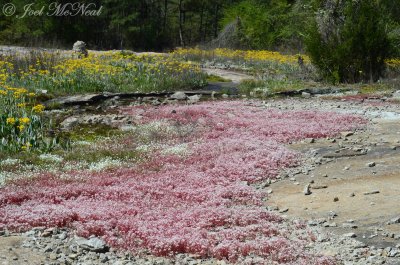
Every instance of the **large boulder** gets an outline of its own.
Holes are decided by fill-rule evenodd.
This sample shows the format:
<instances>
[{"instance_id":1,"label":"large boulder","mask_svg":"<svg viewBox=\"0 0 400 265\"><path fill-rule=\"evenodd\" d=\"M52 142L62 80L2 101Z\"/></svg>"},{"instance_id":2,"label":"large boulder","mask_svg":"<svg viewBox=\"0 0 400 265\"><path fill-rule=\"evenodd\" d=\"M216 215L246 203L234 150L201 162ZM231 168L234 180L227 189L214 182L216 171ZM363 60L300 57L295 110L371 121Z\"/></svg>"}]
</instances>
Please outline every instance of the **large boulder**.
<instances>
[{"instance_id":1,"label":"large boulder","mask_svg":"<svg viewBox=\"0 0 400 265\"><path fill-rule=\"evenodd\" d=\"M87 57L88 56L88 52L86 47L86 43L82 41L78 41L74 43L73 48L73 52L77 54L79 58Z\"/></svg>"}]
</instances>

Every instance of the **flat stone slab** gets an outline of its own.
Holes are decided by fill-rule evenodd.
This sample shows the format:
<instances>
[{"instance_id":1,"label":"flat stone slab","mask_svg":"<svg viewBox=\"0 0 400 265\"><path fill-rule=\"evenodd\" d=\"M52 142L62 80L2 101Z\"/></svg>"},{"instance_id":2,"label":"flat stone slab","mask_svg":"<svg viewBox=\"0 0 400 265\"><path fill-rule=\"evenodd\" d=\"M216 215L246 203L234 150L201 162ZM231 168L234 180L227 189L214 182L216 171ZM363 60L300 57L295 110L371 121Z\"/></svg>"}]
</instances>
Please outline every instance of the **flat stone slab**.
<instances>
[{"instance_id":1,"label":"flat stone slab","mask_svg":"<svg viewBox=\"0 0 400 265\"><path fill-rule=\"evenodd\" d=\"M192 91L185 91L165 92L161 92L141 93L137 92L127 93L98 93L77 95L61 97L50 100L44 103L47 106L55 104L59 105L70 106L79 105L94 104L111 98L118 99L123 99L145 97L165 97L170 96L177 92L182 92L188 96L201 95L208 96L221 94L218 92L207 90L194 90Z\"/></svg>"}]
</instances>

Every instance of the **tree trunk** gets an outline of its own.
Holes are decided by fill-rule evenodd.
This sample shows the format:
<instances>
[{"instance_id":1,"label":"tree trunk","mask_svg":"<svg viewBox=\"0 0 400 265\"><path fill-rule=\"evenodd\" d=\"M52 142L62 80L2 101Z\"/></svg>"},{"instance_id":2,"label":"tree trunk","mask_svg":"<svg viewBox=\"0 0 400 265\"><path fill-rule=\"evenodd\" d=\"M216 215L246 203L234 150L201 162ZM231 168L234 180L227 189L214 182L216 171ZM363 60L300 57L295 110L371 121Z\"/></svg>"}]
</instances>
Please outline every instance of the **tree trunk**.
<instances>
[{"instance_id":1,"label":"tree trunk","mask_svg":"<svg viewBox=\"0 0 400 265\"><path fill-rule=\"evenodd\" d=\"M184 14L183 7L183 0L179 0L179 30L180 44L183 48L185 46L183 32L183 12Z\"/></svg>"}]
</instances>

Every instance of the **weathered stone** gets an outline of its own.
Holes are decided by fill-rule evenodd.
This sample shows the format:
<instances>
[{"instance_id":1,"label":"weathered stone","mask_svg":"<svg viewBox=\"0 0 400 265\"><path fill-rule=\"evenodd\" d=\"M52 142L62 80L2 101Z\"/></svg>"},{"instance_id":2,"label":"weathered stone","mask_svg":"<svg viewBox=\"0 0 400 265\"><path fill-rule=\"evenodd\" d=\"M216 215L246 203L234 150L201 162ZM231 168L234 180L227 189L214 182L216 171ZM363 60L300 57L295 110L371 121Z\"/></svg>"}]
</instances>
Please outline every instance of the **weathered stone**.
<instances>
[{"instance_id":1,"label":"weathered stone","mask_svg":"<svg viewBox=\"0 0 400 265\"><path fill-rule=\"evenodd\" d=\"M354 233L347 233L342 235L344 236L342 237L353 238L357 237L358 236Z\"/></svg>"},{"instance_id":2,"label":"weathered stone","mask_svg":"<svg viewBox=\"0 0 400 265\"><path fill-rule=\"evenodd\" d=\"M396 224L400 223L400 216L393 218L387 222L388 225L395 224Z\"/></svg>"},{"instance_id":3,"label":"weathered stone","mask_svg":"<svg viewBox=\"0 0 400 265\"><path fill-rule=\"evenodd\" d=\"M346 137L348 137L354 135L354 132L350 131L344 131L346 132L341 132L341 136L345 138Z\"/></svg>"},{"instance_id":4,"label":"weathered stone","mask_svg":"<svg viewBox=\"0 0 400 265\"><path fill-rule=\"evenodd\" d=\"M201 98L201 95L194 95L192 96L188 96L188 100L186 101L190 104L193 104L199 102Z\"/></svg>"},{"instance_id":5,"label":"weathered stone","mask_svg":"<svg viewBox=\"0 0 400 265\"><path fill-rule=\"evenodd\" d=\"M378 190L374 190L369 192L364 192L364 195L369 195L378 194L381 192Z\"/></svg>"},{"instance_id":6,"label":"weathered stone","mask_svg":"<svg viewBox=\"0 0 400 265\"><path fill-rule=\"evenodd\" d=\"M355 229L359 227L355 224L351 223L343 223L342 226L344 228L350 228Z\"/></svg>"},{"instance_id":7,"label":"weathered stone","mask_svg":"<svg viewBox=\"0 0 400 265\"><path fill-rule=\"evenodd\" d=\"M396 90L398 91L395 91L392 95L393 98L396 99L400 99L400 90Z\"/></svg>"},{"instance_id":8,"label":"weathered stone","mask_svg":"<svg viewBox=\"0 0 400 265\"><path fill-rule=\"evenodd\" d=\"M88 57L88 52L86 47L86 43L82 41L78 41L73 44L73 52L77 54L79 58Z\"/></svg>"},{"instance_id":9,"label":"weathered stone","mask_svg":"<svg viewBox=\"0 0 400 265\"><path fill-rule=\"evenodd\" d=\"M186 94L184 92L178 91L176 92L170 96L171 99L182 100L184 100L188 98Z\"/></svg>"},{"instance_id":10,"label":"weathered stone","mask_svg":"<svg viewBox=\"0 0 400 265\"><path fill-rule=\"evenodd\" d=\"M307 184L304 188L303 192L305 196L306 195L311 195L312 193L310 189L310 184Z\"/></svg>"},{"instance_id":11,"label":"weathered stone","mask_svg":"<svg viewBox=\"0 0 400 265\"><path fill-rule=\"evenodd\" d=\"M108 250L108 248L103 240L99 238L95 237L88 239L78 237L78 238L75 239L75 243L80 247L85 250L96 252L104 252Z\"/></svg>"}]
</instances>

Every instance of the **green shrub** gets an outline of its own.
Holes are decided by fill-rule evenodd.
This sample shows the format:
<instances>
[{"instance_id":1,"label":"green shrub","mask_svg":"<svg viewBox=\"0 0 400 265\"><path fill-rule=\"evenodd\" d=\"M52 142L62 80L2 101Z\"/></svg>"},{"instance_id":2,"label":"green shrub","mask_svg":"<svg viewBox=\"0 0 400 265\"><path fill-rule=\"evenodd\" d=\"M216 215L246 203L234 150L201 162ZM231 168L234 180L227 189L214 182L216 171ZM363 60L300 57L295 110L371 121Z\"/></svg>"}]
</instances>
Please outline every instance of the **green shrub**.
<instances>
[{"instance_id":1,"label":"green shrub","mask_svg":"<svg viewBox=\"0 0 400 265\"><path fill-rule=\"evenodd\" d=\"M376 81L383 75L385 67L385 60L389 55L390 49L390 45L385 27L384 20L379 4L375 1L365 1L327 0L322 4L310 29L306 41L306 47L312 61L319 70L323 77L332 82L338 82L353 83L363 81Z\"/></svg>"}]
</instances>

